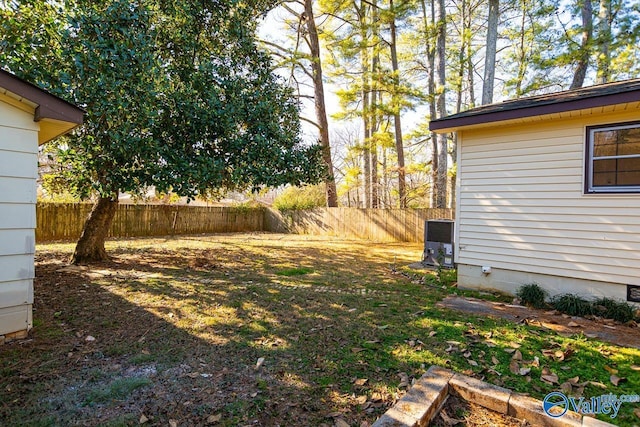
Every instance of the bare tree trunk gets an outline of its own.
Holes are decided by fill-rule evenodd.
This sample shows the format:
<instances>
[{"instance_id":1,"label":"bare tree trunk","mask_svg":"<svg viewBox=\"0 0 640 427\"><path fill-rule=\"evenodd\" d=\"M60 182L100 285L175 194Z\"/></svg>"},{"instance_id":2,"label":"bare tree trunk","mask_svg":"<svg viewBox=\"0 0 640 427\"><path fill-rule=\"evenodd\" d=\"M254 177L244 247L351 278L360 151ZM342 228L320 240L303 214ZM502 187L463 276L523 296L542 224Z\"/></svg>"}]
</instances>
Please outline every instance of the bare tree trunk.
<instances>
[{"instance_id":1,"label":"bare tree trunk","mask_svg":"<svg viewBox=\"0 0 640 427\"><path fill-rule=\"evenodd\" d=\"M371 172L371 208L379 208L379 188L378 163L378 149L377 142L375 136L372 136L371 140L370 153L370 160L371 164L370 168Z\"/></svg>"},{"instance_id":2,"label":"bare tree trunk","mask_svg":"<svg viewBox=\"0 0 640 427\"><path fill-rule=\"evenodd\" d=\"M612 38L611 31L611 0L600 0L598 30L598 38L597 73L596 84L608 83L611 79L611 69L610 71L611 59L610 47Z\"/></svg>"},{"instance_id":3,"label":"bare tree trunk","mask_svg":"<svg viewBox=\"0 0 640 427\"><path fill-rule=\"evenodd\" d=\"M104 244L117 209L118 203L117 198L100 197L90 213L86 221L81 235L78 241L73 255L70 261L73 264L88 264L94 262L104 261L109 259Z\"/></svg>"},{"instance_id":4,"label":"bare tree trunk","mask_svg":"<svg viewBox=\"0 0 640 427\"><path fill-rule=\"evenodd\" d=\"M323 81L323 75L321 63L319 39L314 16L312 0L305 0L304 3L309 45L311 56L311 62L314 90L314 101L316 116L319 128L319 141L322 148L322 154L323 160L327 167L327 177L325 178L326 196L326 202L328 207L337 207L337 195L329 137L329 131L325 101Z\"/></svg>"},{"instance_id":5,"label":"bare tree trunk","mask_svg":"<svg viewBox=\"0 0 640 427\"><path fill-rule=\"evenodd\" d=\"M466 65L465 60L467 38L465 34L467 29L466 24L466 0L462 0L460 7L460 25L461 23L460 49L458 53L458 58L459 62L458 66L458 70L456 107L455 112L457 113L461 111L463 94L463 84Z\"/></svg>"},{"instance_id":6,"label":"bare tree trunk","mask_svg":"<svg viewBox=\"0 0 640 427\"><path fill-rule=\"evenodd\" d=\"M371 193L372 195L371 182L371 164L370 157L371 157L369 145L371 141L369 120L365 113L363 116L364 128L364 141L362 150L364 179L364 203L366 208L372 208L372 200ZM363 99L363 105L367 102L368 104L368 93Z\"/></svg>"},{"instance_id":7,"label":"bare tree trunk","mask_svg":"<svg viewBox=\"0 0 640 427\"><path fill-rule=\"evenodd\" d=\"M471 11L469 6L467 0L462 0L460 8L462 34L460 42L458 78L459 84L455 112L460 113L462 109L463 89L463 83L466 70L469 87L469 92L471 104L471 108L473 108L474 97L473 90L473 75L474 69L471 51L471 43L465 35L471 30ZM451 190L451 196L447 207L455 209L456 191L455 175L449 180L448 185ZM452 158L455 165L456 161L457 143L457 136L454 132L452 143Z\"/></svg>"},{"instance_id":8,"label":"bare tree trunk","mask_svg":"<svg viewBox=\"0 0 640 427\"><path fill-rule=\"evenodd\" d=\"M431 172L430 176L431 180L431 191L430 208L436 208L438 204L438 191L439 193L438 185L439 157L438 136L435 132L431 132L430 138L431 150Z\"/></svg>"},{"instance_id":9,"label":"bare tree trunk","mask_svg":"<svg viewBox=\"0 0 640 427\"><path fill-rule=\"evenodd\" d=\"M378 166L378 143L376 133L378 132L381 121L381 114L379 106L381 103L381 93L379 89L380 69L380 58L378 45L379 37L379 14L376 0L371 1L372 38L373 44L371 71L371 115L371 143L370 147L371 161L371 190L372 208L379 208L379 195L380 191L379 187Z\"/></svg>"},{"instance_id":10,"label":"bare tree trunk","mask_svg":"<svg viewBox=\"0 0 640 427\"><path fill-rule=\"evenodd\" d=\"M495 74L495 68L497 41L499 17L499 0L489 0L489 9L487 30L485 63L482 101L482 105L493 103L493 98Z\"/></svg>"},{"instance_id":11,"label":"bare tree trunk","mask_svg":"<svg viewBox=\"0 0 640 427\"><path fill-rule=\"evenodd\" d=\"M423 22L425 35L425 51L427 56L428 70L428 82L429 116L432 118L437 118L435 98L435 50L433 47L435 43L432 44L431 37L432 37L430 27L436 27L434 0L430 4L430 18L427 9L427 4L425 0L421 0ZM437 203L437 194L438 150L437 136L435 132L431 132L429 137L431 152L431 170L430 177L431 181L430 194L430 207L436 207Z\"/></svg>"},{"instance_id":12,"label":"bare tree trunk","mask_svg":"<svg viewBox=\"0 0 640 427\"><path fill-rule=\"evenodd\" d=\"M583 28L579 59L574 74L573 80L569 89L575 89L583 86L589 64L590 52L590 47L593 31L592 5L591 0L582 0L582 26Z\"/></svg>"},{"instance_id":13,"label":"bare tree trunk","mask_svg":"<svg viewBox=\"0 0 640 427\"><path fill-rule=\"evenodd\" d=\"M368 37L367 24L366 20L367 16L367 6L363 1L357 9L360 22L360 30L362 41L362 46L360 47L361 55L362 85L361 93L362 99L363 141L362 148L362 152L364 180L364 207L369 209L372 205L371 194L371 174L370 151L371 130L370 121L371 111L370 88L370 61L367 43Z\"/></svg>"},{"instance_id":14,"label":"bare tree trunk","mask_svg":"<svg viewBox=\"0 0 640 427\"><path fill-rule=\"evenodd\" d=\"M390 204L389 185L390 187L389 181L387 163L387 150L384 146L381 148L382 158L381 166L382 174L382 183L381 187L383 191L381 197L381 207L388 208Z\"/></svg>"},{"instance_id":15,"label":"bare tree trunk","mask_svg":"<svg viewBox=\"0 0 640 427\"><path fill-rule=\"evenodd\" d=\"M406 191L405 163L404 154L403 139L401 123L400 104L398 99L399 83L399 70L397 52L395 12L393 0L390 0L390 11L392 15L390 21L390 25L391 41L390 45L392 68L393 72L394 92L393 96L394 98L394 121L395 143L397 155L398 169L398 184L399 208L406 208L407 204Z\"/></svg>"},{"instance_id":16,"label":"bare tree trunk","mask_svg":"<svg viewBox=\"0 0 640 427\"><path fill-rule=\"evenodd\" d=\"M523 1L522 6L522 12L520 26L520 37L518 49L518 65L517 78L515 88L516 97L520 98L523 94L523 89L522 87L526 73L527 61L526 49L525 40L525 31L526 19L528 11L528 5L526 1Z\"/></svg>"},{"instance_id":17,"label":"bare tree trunk","mask_svg":"<svg viewBox=\"0 0 640 427\"><path fill-rule=\"evenodd\" d=\"M370 189L371 208L379 208L379 188L378 165L378 147L376 135L378 127L377 103L376 102L377 93L375 89L373 89L371 95L372 104L371 102L372 115L370 121L370 136L368 148L369 152L370 172L370 177L371 181L370 185Z\"/></svg>"},{"instance_id":18,"label":"bare tree trunk","mask_svg":"<svg viewBox=\"0 0 640 427\"><path fill-rule=\"evenodd\" d=\"M452 145L451 156L455 166L451 169L454 171L451 175L450 180L451 196L448 207L452 209L456 209L457 189L456 185L457 181L457 160L458 142L457 133L454 132L452 135L453 136Z\"/></svg>"},{"instance_id":19,"label":"bare tree trunk","mask_svg":"<svg viewBox=\"0 0 640 427\"><path fill-rule=\"evenodd\" d=\"M474 80L475 70L475 66L473 56L473 48L472 44L469 40L466 45L467 51L466 59L467 65L468 95L469 93L469 108L473 108L476 104L475 91L474 89L475 85ZM471 29L472 17L472 12L473 11L469 10L467 21L466 28Z\"/></svg>"},{"instance_id":20,"label":"bare tree trunk","mask_svg":"<svg viewBox=\"0 0 640 427\"><path fill-rule=\"evenodd\" d=\"M402 125L400 117L400 105L398 92L400 84L400 71L398 65L398 54L396 40L396 12L393 5L393 0L389 0L389 8L391 12L391 20L390 24L391 34L391 43L389 47L391 51L391 67L393 71L393 76L394 94L392 95L394 100L393 105L393 123L395 135L396 147L396 152L398 155L398 203L401 208L407 208L407 196L405 172L404 159L404 144L402 140Z\"/></svg>"},{"instance_id":21,"label":"bare tree trunk","mask_svg":"<svg viewBox=\"0 0 640 427\"><path fill-rule=\"evenodd\" d=\"M436 118L441 118L446 116L446 109L445 88L446 84L445 71L446 51L445 53L446 35L446 19L445 0L435 0L436 9L435 13L437 37L436 36L435 63L434 69L435 73ZM437 188L436 208L445 208L447 197L447 139L445 134L437 134L436 138L438 151L437 175L436 190Z\"/></svg>"}]
</instances>

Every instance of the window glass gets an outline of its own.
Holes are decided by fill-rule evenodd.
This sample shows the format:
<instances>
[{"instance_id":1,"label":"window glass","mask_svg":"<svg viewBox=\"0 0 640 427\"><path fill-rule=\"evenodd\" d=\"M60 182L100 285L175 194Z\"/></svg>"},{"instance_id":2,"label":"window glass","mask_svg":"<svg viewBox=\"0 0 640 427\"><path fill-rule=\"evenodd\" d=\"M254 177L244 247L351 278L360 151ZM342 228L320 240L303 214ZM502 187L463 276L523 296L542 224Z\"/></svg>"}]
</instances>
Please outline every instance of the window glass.
<instances>
[{"instance_id":1,"label":"window glass","mask_svg":"<svg viewBox=\"0 0 640 427\"><path fill-rule=\"evenodd\" d=\"M640 192L640 124L630 124L614 125L588 129L588 161L587 170L589 175L587 179L589 184L587 190L589 192Z\"/></svg>"}]
</instances>

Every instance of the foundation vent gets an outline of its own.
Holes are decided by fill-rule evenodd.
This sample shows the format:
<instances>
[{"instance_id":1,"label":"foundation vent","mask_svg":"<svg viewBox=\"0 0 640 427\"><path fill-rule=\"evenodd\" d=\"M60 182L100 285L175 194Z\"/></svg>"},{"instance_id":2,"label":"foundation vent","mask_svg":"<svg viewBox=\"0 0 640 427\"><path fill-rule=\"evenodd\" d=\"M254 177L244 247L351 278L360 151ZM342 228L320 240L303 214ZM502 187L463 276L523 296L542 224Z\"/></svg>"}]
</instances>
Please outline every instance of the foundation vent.
<instances>
[{"instance_id":1,"label":"foundation vent","mask_svg":"<svg viewBox=\"0 0 640 427\"><path fill-rule=\"evenodd\" d=\"M640 304L640 286L628 285L627 286L627 301L634 302L639 302Z\"/></svg>"}]
</instances>

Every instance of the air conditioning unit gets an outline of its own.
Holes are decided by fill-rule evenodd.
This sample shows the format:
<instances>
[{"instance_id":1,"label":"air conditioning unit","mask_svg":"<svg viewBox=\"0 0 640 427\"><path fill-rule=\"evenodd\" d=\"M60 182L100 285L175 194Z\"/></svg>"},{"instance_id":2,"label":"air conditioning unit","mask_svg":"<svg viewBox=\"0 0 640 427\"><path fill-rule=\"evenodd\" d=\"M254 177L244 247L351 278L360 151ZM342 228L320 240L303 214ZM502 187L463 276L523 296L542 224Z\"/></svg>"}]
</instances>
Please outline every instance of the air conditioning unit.
<instances>
[{"instance_id":1,"label":"air conditioning unit","mask_svg":"<svg viewBox=\"0 0 640 427\"><path fill-rule=\"evenodd\" d=\"M422 262L424 265L436 267L454 268L454 221L448 220L426 220L424 228L424 249Z\"/></svg>"}]
</instances>

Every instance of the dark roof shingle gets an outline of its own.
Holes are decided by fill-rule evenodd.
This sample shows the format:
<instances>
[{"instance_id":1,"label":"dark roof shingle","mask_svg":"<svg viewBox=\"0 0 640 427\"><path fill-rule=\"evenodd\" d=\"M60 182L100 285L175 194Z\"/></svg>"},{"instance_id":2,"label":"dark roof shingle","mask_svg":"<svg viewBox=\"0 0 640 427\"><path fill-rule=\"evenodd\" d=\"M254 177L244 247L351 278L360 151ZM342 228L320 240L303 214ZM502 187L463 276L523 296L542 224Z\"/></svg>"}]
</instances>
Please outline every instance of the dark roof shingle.
<instances>
[{"instance_id":1,"label":"dark roof shingle","mask_svg":"<svg viewBox=\"0 0 640 427\"><path fill-rule=\"evenodd\" d=\"M462 127L485 123L498 122L508 120L584 109L640 101L640 79L635 79L598 85L567 91L505 101L500 103L486 105L442 118L431 121L429 127L432 131L457 129Z\"/></svg>"}]
</instances>

